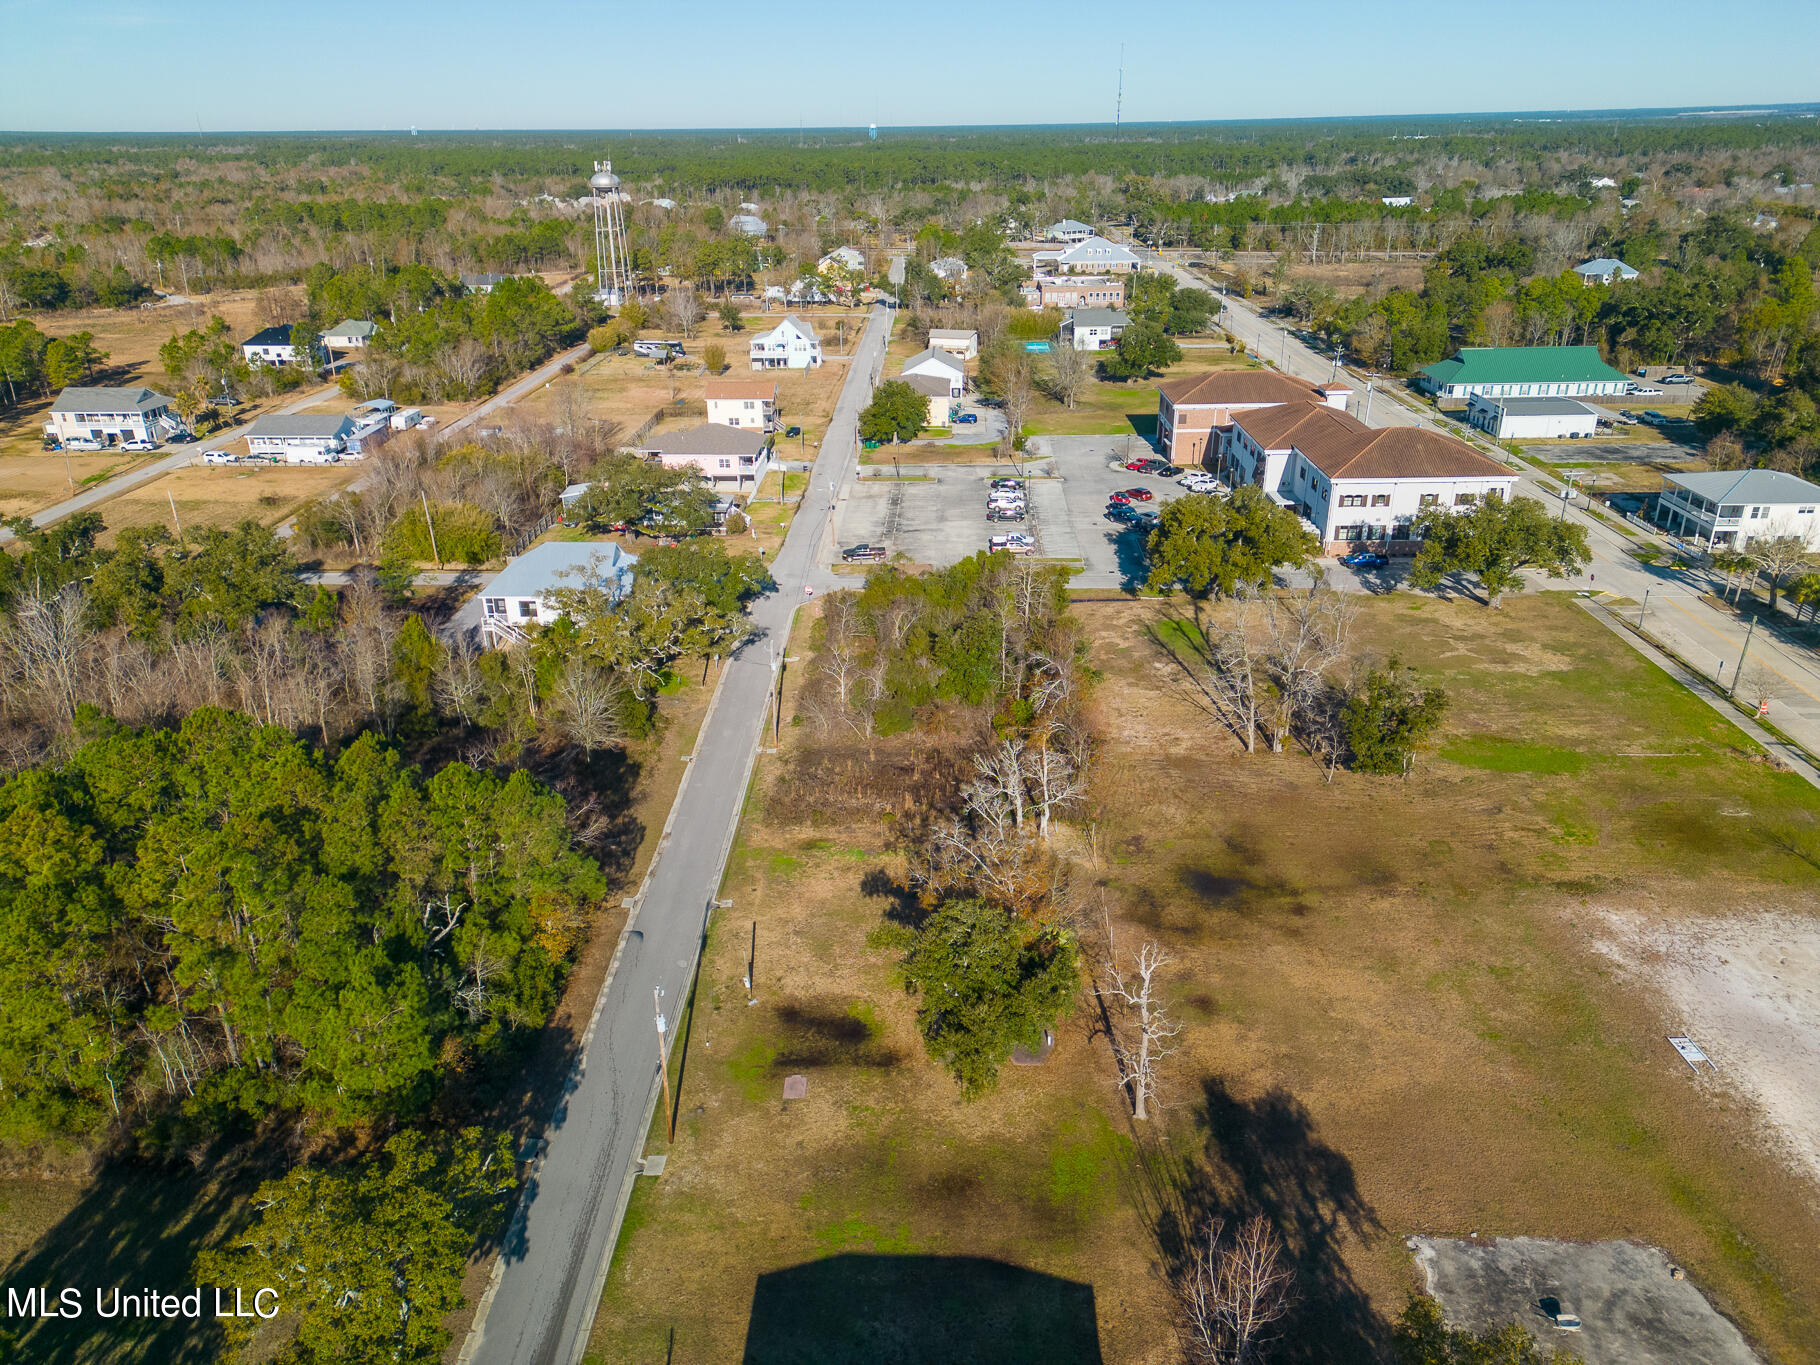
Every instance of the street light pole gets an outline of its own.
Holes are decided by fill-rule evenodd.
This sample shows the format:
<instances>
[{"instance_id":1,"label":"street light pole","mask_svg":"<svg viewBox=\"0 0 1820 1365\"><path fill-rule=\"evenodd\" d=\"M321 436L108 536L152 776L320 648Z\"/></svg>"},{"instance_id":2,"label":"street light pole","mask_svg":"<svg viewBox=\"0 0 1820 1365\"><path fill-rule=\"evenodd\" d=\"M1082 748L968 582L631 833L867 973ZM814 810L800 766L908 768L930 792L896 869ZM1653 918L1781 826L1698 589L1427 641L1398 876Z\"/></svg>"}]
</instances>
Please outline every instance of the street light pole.
<instances>
[{"instance_id":1,"label":"street light pole","mask_svg":"<svg viewBox=\"0 0 1820 1365\"><path fill-rule=\"evenodd\" d=\"M1735 697L1736 689L1744 667L1752 637L1754 633L1755 618L1753 615L1747 628L1747 635L1741 653L1739 662L1734 671L1734 676L1727 696Z\"/></svg>"},{"instance_id":2,"label":"street light pole","mask_svg":"<svg viewBox=\"0 0 1820 1365\"><path fill-rule=\"evenodd\" d=\"M672 1100L668 1072L667 1022L662 1007L663 988L659 985L654 987L655 1023L658 1037L660 1068L665 1106L667 1130L667 1141L674 1141L675 1112Z\"/></svg>"}]
</instances>

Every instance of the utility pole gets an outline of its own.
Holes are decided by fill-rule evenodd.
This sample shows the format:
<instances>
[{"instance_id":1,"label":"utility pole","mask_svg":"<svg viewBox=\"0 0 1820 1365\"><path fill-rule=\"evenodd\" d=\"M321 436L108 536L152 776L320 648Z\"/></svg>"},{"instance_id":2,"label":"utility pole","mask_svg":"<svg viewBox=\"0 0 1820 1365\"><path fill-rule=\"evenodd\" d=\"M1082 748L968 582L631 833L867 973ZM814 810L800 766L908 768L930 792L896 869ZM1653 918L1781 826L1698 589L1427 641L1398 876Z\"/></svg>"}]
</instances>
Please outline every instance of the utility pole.
<instances>
[{"instance_id":1,"label":"utility pole","mask_svg":"<svg viewBox=\"0 0 1820 1365\"><path fill-rule=\"evenodd\" d=\"M1647 605L1651 589L1646 588L1645 594L1640 608L1638 625L1640 630L1643 626L1645 617L1647 610Z\"/></svg>"},{"instance_id":2,"label":"utility pole","mask_svg":"<svg viewBox=\"0 0 1820 1365\"><path fill-rule=\"evenodd\" d=\"M173 521L177 540L181 543L183 538L180 521L174 498L174 491L167 488L167 495L169 499L173 517Z\"/></svg>"},{"instance_id":3,"label":"utility pole","mask_svg":"<svg viewBox=\"0 0 1820 1365\"><path fill-rule=\"evenodd\" d=\"M654 986L655 1022L658 1038L660 1066L666 1115L667 1140L674 1142L675 1112L672 1100L668 1071L667 1021L662 1009L663 987Z\"/></svg>"},{"instance_id":4,"label":"utility pole","mask_svg":"<svg viewBox=\"0 0 1820 1365\"><path fill-rule=\"evenodd\" d=\"M439 570L442 565L434 531L433 520L427 498L427 492L420 488L420 495L432 548L433 557Z\"/></svg>"},{"instance_id":5,"label":"utility pole","mask_svg":"<svg viewBox=\"0 0 1820 1365\"><path fill-rule=\"evenodd\" d=\"M751 927L751 944L744 981L748 996L748 1006L757 1004L754 990L755 976L756 942L756 934L757 924L755 919Z\"/></svg>"},{"instance_id":6,"label":"utility pole","mask_svg":"<svg viewBox=\"0 0 1820 1365\"><path fill-rule=\"evenodd\" d=\"M1728 692L1728 697L1735 698L1736 689L1744 668L1753 634L1756 617L1753 615L1747 628L1747 635L1743 646L1738 664L1735 669L1731 686Z\"/></svg>"}]
</instances>

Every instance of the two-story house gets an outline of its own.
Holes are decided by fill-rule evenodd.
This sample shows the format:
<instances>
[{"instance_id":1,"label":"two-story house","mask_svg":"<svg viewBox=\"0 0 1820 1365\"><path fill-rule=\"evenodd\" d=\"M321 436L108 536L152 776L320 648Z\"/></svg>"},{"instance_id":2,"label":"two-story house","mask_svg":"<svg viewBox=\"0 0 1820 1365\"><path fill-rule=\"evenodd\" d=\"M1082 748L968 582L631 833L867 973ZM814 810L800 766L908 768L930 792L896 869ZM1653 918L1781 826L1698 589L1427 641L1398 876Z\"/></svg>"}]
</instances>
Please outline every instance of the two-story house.
<instances>
[{"instance_id":1,"label":"two-story house","mask_svg":"<svg viewBox=\"0 0 1820 1365\"><path fill-rule=\"evenodd\" d=\"M769 433L710 423L680 431L651 435L639 453L672 469L693 468L717 490L737 492L754 490L768 471L771 452Z\"/></svg>"},{"instance_id":2,"label":"two-story house","mask_svg":"<svg viewBox=\"0 0 1820 1365\"><path fill-rule=\"evenodd\" d=\"M753 337L749 349L751 367L756 370L771 369L802 369L819 368L822 363L822 348L820 340L813 328L794 314L787 314L776 326Z\"/></svg>"},{"instance_id":3,"label":"two-story house","mask_svg":"<svg viewBox=\"0 0 1820 1365\"><path fill-rule=\"evenodd\" d=\"M1781 471L1755 470L1664 474L1665 488L1656 500L1655 521L1675 536L1717 547L1743 548L1755 540L1799 536L1811 550L1820 551L1820 486Z\"/></svg>"},{"instance_id":4,"label":"two-story house","mask_svg":"<svg viewBox=\"0 0 1820 1365\"><path fill-rule=\"evenodd\" d=\"M708 423L745 430L764 432L774 429L777 419L776 382L759 379L711 379L706 382L705 389Z\"/></svg>"},{"instance_id":5,"label":"two-story house","mask_svg":"<svg viewBox=\"0 0 1820 1365\"><path fill-rule=\"evenodd\" d=\"M479 596L482 603L482 631L487 644L498 647L526 640L529 627L551 624L566 614L554 598L560 590L593 587L602 589L610 601L618 601L630 590L637 558L611 542L545 542L514 559L482 587Z\"/></svg>"},{"instance_id":6,"label":"two-story house","mask_svg":"<svg viewBox=\"0 0 1820 1365\"><path fill-rule=\"evenodd\" d=\"M257 419L246 431L249 454L256 458L295 464L326 464L338 462L343 456L358 453L350 446L360 427L350 414L313 414L307 413L270 413Z\"/></svg>"},{"instance_id":7,"label":"two-story house","mask_svg":"<svg viewBox=\"0 0 1820 1365\"><path fill-rule=\"evenodd\" d=\"M171 407L174 399L145 387L89 387L73 386L64 388L51 409L44 431L62 444L78 437L103 444L128 441L163 441L187 428Z\"/></svg>"},{"instance_id":8,"label":"two-story house","mask_svg":"<svg viewBox=\"0 0 1820 1365\"><path fill-rule=\"evenodd\" d=\"M249 365L283 365L296 363L296 351L291 339L292 324L281 324L264 328L241 344L242 354Z\"/></svg>"}]
</instances>

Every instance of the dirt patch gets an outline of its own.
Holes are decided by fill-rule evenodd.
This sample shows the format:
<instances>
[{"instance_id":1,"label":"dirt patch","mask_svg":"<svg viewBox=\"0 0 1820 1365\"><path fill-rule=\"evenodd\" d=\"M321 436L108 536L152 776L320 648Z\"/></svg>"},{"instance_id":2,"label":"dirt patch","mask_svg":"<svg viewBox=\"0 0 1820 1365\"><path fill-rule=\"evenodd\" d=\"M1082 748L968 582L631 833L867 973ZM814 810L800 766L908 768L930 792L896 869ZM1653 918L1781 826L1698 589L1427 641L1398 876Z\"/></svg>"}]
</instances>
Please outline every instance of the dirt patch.
<instances>
[{"instance_id":1,"label":"dirt patch","mask_svg":"<svg viewBox=\"0 0 1820 1365\"><path fill-rule=\"evenodd\" d=\"M1633 911L1608 910L1600 915L1604 930L1596 946L1629 974L1663 996L1665 1026L1690 1036L1715 1063L1717 1071L1686 1076L1690 1086L1721 1086L1744 1098L1760 1117L1764 1137L1775 1152L1816 1182L1815 1199L1820 1203L1820 919L1780 912L1672 920ZM1662 1044L1672 1070L1682 1066Z\"/></svg>"}]
</instances>

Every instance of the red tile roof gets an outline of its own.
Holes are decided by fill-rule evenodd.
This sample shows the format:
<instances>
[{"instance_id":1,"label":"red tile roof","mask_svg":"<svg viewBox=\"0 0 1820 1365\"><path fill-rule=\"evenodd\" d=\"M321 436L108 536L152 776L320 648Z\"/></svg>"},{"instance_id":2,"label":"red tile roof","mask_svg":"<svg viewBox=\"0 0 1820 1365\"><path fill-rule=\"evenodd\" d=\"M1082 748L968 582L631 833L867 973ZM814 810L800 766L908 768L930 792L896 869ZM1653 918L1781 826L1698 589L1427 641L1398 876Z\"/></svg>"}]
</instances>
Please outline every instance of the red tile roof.
<instances>
[{"instance_id":1,"label":"red tile roof","mask_svg":"<svg viewBox=\"0 0 1820 1365\"><path fill-rule=\"evenodd\" d=\"M1238 413L1232 420L1265 450L1296 449L1331 479L1381 479L1451 477L1491 477L1511 474L1509 469L1452 437L1423 427L1370 428L1347 413L1316 403L1302 402Z\"/></svg>"}]
</instances>

